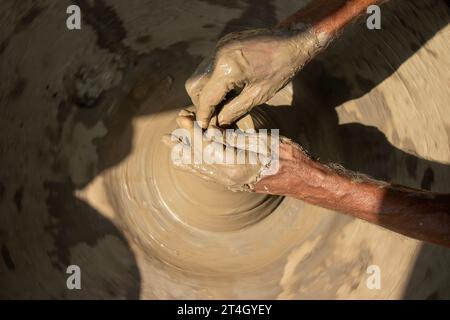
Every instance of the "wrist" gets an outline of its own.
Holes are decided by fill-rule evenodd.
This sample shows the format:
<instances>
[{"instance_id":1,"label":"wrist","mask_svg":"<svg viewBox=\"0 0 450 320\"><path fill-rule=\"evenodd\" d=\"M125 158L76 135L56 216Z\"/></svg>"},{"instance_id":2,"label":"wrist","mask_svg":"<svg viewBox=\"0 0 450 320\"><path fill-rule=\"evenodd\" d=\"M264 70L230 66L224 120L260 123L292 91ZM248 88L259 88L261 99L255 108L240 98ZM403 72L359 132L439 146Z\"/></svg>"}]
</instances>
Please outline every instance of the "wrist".
<instances>
[{"instance_id":1,"label":"wrist","mask_svg":"<svg viewBox=\"0 0 450 320\"><path fill-rule=\"evenodd\" d=\"M328 43L330 39L326 38L325 35L320 35L314 32L313 28L309 25L300 23L293 28L292 27L288 29L280 27L279 28L286 36L286 47L289 54L287 55L292 58L289 64L296 73L300 70L322 50Z\"/></svg>"},{"instance_id":2,"label":"wrist","mask_svg":"<svg viewBox=\"0 0 450 320\"><path fill-rule=\"evenodd\" d=\"M253 190L256 192L298 197L297 193L309 194L308 190L321 178L320 168L316 164L304 150L301 146L286 138L282 138L279 147L279 160L278 171L274 174L262 176L254 186Z\"/></svg>"},{"instance_id":3,"label":"wrist","mask_svg":"<svg viewBox=\"0 0 450 320\"><path fill-rule=\"evenodd\" d=\"M359 211L363 215L367 212L376 210L380 199L383 195L383 190L378 182L373 182L359 175L353 173L347 172L343 169L337 169L313 160L300 146L289 140L282 140L280 144L279 159L279 170L275 175L262 177L254 186L254 192L266 193L294 197L310 203L331 209L343 211L354 212ZM360 203L362 198L365 203Z\"/></svg>"}]
</instances>

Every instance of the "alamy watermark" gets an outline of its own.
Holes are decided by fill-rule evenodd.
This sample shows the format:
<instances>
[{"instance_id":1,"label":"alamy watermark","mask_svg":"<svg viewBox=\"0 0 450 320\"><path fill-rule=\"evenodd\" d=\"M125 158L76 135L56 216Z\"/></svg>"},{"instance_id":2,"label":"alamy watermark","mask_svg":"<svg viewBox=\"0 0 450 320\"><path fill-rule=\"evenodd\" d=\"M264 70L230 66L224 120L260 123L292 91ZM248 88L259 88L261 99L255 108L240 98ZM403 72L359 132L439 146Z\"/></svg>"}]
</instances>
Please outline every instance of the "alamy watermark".
<instances>
[{"instance_id":1,"label":"alamy watermark","mask_svg":"<svg viewBox=\"0 0 450 320\"><path fill-rule=\"evenodd\" d=\"M70 275L68 276L66 282L66 286L69 290L73 290L75 289L80 290L81 288L81 268L77 265L71 265L67 267L66 272L66 273Z\"/></svg>"},{"instance_id":2,"label":"alamy watermark","mask_svg":"<svg viewBox=\"0 0 450 320\"><path fill-rule=\"evenodd\" d=\"M69 5L66 10L66 13L70 15L68 17L66 20L66 25L67 29L72 30L81 30L81 11L79 6L75 5ZM367 7L366 12L369 16L366 21L366 25L369 30L377 30L381 29L381 8L377 5L371 5Z\"/></svg>"},{"instance_id":3,"label":"alamy watermark","mask_svg":"<svg viewBox=\"0 0 450 320\"><path fill-rule=\"evenodd\" d=\"M380 30L381 28L381 10L379 6L377 5L370 5L372 6L368 6L366 11L369 16L366 21L366 25L369 30Z\"/></svg>"},{"instance_id":4,"label":"alamy watermark","mask_svg":"<svg viewBox=\"0 0 450 320\"><path fill-rule=\"evenodd\" d=\"M381 289L381 270L379 266L377 265L369 265L367 268L366 273L371 275L367 278L366 283L366 285L369 290L374 290L374 289L378 290Z\"/></svg>"},{"instance_id":5,"label":"alamy watermark","mask_svg":"<svg viewBox=\"0 0 450 320\"><path fill-rule=\"evenodd\" d=\"M69 14L68 18L66 20L66 25L67 29L72 30L80 30L81 28L81 11L79 6L75 5L71 5L67 7L66 12L66 13Z\"/></svg>"}]
</instances>

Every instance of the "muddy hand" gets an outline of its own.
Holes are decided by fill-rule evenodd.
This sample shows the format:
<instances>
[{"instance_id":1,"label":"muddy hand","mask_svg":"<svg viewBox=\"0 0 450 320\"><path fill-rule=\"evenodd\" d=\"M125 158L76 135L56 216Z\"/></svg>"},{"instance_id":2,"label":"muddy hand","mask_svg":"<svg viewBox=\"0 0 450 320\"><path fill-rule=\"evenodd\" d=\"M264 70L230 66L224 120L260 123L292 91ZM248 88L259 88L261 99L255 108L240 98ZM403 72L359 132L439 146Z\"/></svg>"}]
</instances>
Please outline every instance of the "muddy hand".
<instances>
[{"instance_id":1,"label":"muddy hand","mask_svg":"<svg viewBox=\"0 0 450 320\"><path fill-rule=\"evenodd\" d=\"M196 107L197 119L203 128L206 128L217 107L222 102L226 102L218 115L218 122L220 126L229 125L247 113L255 106L264 103L272 97L289 82L296 72L309 60L311 51L315 43L314 39L310 42L308 31L296 32L278 29L256 29L242 32L230 33L220 40L213 56L204 60L199 66L196 71L186 82L186 89ZM238 95L229 101L223 101L231 90Z\"/></svg>"},{"instance_id":2,"label":"muddy hand","mask_svg":"<svg viewBox=\"0 0 450 320\"><path fill-rule=\"evenodd\" d=\"M259 180L261 173L270 163L268 151L264 154L258 151L263 149L268 150L268 143L264 140L255 140L256 135L241 132L232 134L227 138L225 131L216 127L211 127L206 131L201 129L195 119L195 113L183 109L177 118L178 128L171 134L166 134L163 138L163 142L171 148L171 161L178 168L192 173L204 179L224 185L233 191L242 190L252 190L255 183Z\"/></svg>"}]
</instances>

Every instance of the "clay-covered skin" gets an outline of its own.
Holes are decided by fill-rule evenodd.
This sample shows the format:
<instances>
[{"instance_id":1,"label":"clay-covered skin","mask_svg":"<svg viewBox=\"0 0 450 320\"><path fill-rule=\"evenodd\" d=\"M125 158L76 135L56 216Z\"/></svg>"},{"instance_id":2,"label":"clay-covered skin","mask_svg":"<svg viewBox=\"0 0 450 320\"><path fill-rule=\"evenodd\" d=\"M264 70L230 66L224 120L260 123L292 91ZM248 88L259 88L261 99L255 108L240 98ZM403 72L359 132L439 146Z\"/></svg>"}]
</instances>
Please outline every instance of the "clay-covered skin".
<instances>
[{"instance_id":1,"label":"clay-covered skin","mask_svg":"<svg viewBox=\"0 0 450 320\"><path fill-rule=\"evenodd\" d=\"M197 119L203 128L206 128L218 105L225 102L218 115L218 122L221 126L230 124L249 112L254 106L264 103L271 98L292 79L296 72L308 62L322 46L316 34L306 27L299 30L267 29L257 29L231 33L222 38L218 43L214 54L203 61L191 77L186 81L186 89L197 109ZM231 90L238 94L235 98L225 101L227 95Z\"/></svg>"},{"instance_id":2,"label":"clay-covered skin","mask_svg":"<svg viewBox=\"0 0 450 320\"><path fill-rule=\"evenodd\" d=\"M219 41L214 54L204 60L186 83L186 88L194 104L197 108L197 119L203 128L207 127L209 121L218 107L222 107L218 115L218 121L220 125L229 125L250 111L254 106L264 103L274 96L276 92L285 86L301 68L331 42L342 30L345 26L366 12L367 7L382 2L378 0L363 0L351 1L339 0L327 1L317 0L312 2L282 22L275 28L271 29L263 28L232 33L228 34ZM230 100L226 95L232 91L236 96Z\"/></svg>"},{"instance_id":3,"label":"clay-covered skin","mask_svg":"<svg viewBox=\"0 0 450 320\"><path fill-rule=\"evenodd\" d=\"M195 119L195 113L187 110L182 110L179 114L176 120L179 127L186 130L181 134L176 132L163 136L163 142L175 152L177 151L177 146L184 147L190 153L188 161L175 161L172 157L172 163L178 168L190 172L208 181L212 181L225 186L229 189L234 191L243 190L251 190L260 177L262 172L270 163L270 151L266 141L256 140L259 136L256 134L252 135L255 139L252 144L249 139L250 135L236 130L232 139L227 140L225 131L217 127L210 127L208 131L204 134ZM264 145L267 154L258 154L258 145ZM201 135L202 143L194 143L196 132ZM202 156L201 161L194 161L195 153ZM241 136L243 145L237 146L238 136ZM231 162L226 162L225 156L231 157L228 159L235 159ZM238 158L242 159L244 163L237 163ZM218 137L214 136L214 132L219 133Z\"/></svg>"},{"instance_id":4,"label":"clay-covered skin","mask_svg":"<svg viewBox=\"0 0 450 320\"><path fill-rule=\"evenodd\" d=\"M325 165L311 159L305 151L295 143L284 138L280 146L280 171L275 175L262 177L255 185L254 192L295 197L309 203L345 213L365 220L410 237L445 246L450 247L450 194L438 193L400 186L394 186L344 169L340 167Z\"/></svg>"}]
</instances>

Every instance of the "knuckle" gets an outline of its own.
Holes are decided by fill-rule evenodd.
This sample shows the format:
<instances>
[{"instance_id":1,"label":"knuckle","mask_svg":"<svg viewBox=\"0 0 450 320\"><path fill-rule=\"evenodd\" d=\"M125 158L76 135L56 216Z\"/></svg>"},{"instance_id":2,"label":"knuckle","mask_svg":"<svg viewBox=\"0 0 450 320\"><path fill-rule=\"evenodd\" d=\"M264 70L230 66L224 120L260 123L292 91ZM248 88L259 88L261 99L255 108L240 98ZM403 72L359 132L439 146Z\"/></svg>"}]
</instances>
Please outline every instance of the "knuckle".
<instances>
[{"instance_id":1,"label":"knuckle","mask_svg":"<svg viewBox=\"0 0 450 320\"><path fill-rule=\"evenodd\" d=\"M186 91L190 97L191 96L192 96L194 92L194 87L192 82L188 79L185 83L185 87Z\"/></svg>"}]
</instances>

